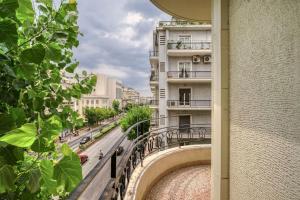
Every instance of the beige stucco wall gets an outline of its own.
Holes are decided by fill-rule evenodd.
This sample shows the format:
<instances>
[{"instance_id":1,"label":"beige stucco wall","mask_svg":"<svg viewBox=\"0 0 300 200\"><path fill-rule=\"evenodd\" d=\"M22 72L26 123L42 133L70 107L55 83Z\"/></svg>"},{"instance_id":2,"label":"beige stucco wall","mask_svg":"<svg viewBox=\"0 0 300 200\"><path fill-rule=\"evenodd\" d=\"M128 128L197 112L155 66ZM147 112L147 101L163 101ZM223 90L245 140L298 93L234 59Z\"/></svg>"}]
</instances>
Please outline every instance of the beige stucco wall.
<instances>
[{"instance_id":1,"label":"beige stucco wall","mask_svg":"<svg viewBox=\"0 0 300 200\"><path fill-rule=\"evenodd\" d=\"M268 0L264 1L258 0L231 0L229 9L230 39L230 200L300 200L300 195L300 74L300 0Z\"/></svg>"}]
</instances>

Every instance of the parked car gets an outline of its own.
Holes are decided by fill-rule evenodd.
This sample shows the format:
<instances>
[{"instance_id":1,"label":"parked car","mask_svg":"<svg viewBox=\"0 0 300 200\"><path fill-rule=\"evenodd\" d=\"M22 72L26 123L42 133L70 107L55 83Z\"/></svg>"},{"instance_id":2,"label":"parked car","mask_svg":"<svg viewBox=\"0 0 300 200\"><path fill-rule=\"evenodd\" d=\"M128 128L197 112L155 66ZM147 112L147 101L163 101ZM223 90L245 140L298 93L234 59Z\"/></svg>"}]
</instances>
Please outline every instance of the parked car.
<instances>
[{"instance_id":1,"label":"parked car","mask_svg":"<svg viewBox=\"0 0 300 200\"><path fill-rule=\"evenodd\" d=\"M116 152L117 156L121 155L124 150L125 149L121 146L119 146Z\"/></svg>"},{"instance_id":2,"label":"parked car","mask_svg":"<svg viewBox=\"0 0 300 200\"><path fill-rule=\"evenodd\" d=\"M88 161L88 156L84 154L79 154L79 156L81 164L82 165L86 162Z\"/></svg>"},{"instance_id":3,"label":"parked car","mask_svg":"<svg viewBox=\"0 0 300 200\"><path fill-rule=\"evenodd\" d=\"M80 143L81 145L85 144L91 140L91 137L87 136L82 138L81 137Z\"/></svg>"}]
</instances>

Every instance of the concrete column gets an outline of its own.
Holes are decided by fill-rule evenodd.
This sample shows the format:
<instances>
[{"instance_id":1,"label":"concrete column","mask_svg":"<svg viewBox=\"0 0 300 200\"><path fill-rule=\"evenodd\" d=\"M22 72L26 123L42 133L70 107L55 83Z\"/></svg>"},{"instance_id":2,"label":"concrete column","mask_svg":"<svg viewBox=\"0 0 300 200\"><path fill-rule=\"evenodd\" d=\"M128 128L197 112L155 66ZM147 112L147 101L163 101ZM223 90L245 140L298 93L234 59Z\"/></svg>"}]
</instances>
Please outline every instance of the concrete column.
<instances>
[{"instance_id":1,"label":"concrete column","mask_svg":"<svg viewBox=\"0 0 300 200\"><path fill-rule=\"evenodd\" d=\"M229 15L228 17L229 9L229 0L212 0L212 38L213 44L212 57L213 61L212 66L212 74L213 78L212 89L213 100L212 123L213 130L212 131L212 200L229 200L229 100L229 80L228 76L229 68Z\"/></svg>"}]
</instances>

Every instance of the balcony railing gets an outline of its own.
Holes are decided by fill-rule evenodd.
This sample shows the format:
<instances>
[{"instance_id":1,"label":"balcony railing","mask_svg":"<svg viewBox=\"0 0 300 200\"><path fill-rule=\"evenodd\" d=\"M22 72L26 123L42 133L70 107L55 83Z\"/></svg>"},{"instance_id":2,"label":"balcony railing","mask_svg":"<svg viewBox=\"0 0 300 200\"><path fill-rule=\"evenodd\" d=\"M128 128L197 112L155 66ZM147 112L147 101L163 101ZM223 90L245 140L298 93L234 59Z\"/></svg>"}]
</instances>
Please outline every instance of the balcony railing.
<instances>
[{"instance_id":1,"label":"balcony railing","mask_svg":"<svg viewBox=\"0 0 300 200\"><path fill-rule=\"evenodd\" d=\"M211 105L211 100L168 100L167 103L168 107L210 107Z\"/></svg>"},{"instance_id":2,"label":"balcony railing","mask_svg":"<svg viewBox=\"0 0 300 200\"><path fill-rule=\"evenodd\" d=\"M184 145L205 144L209 144L211 141L211 128L209 124L204 125L199 124L199 125L188 124L185 126L181 125L180 127L173 126L154 129L148 132L144 132L144 126L150 126L152 119L138 122L126 130L122 137L118 139L114 145L90 172L71 194L68 199L71 200L79 199L81 194L84 193L88 186L93 183L94 178L100 174L101 174L102 184L105 188L101 187L94 191L98 193L100 197L99 199L123 199L125 195L132 173L138 164L143 164L143 160L148 156L166 149L174 147L180 147ZM128 142L127 137L135 129L138 137L130 142L128 147L124 150L124 155L121 160L117 163L117 152L119 148L125 141ZM159 120L163 118L155 118ZM107 173L107 168L110 173ZM177 118L179 116L172 116Z\"/></svg>"},{"instance_id":3,"label":"balcony railing","mask_svg":"<svg viewBox=\"0 0 300 200\"><path fill-rule=\"evenodd\" d=\"M149 51L149 57L157 57L158 55L158 51Z\"/></svg>"},{"instance_id":4,"label":"balcony railing","mask_svg":"<svg viewBox=\"0 0 300 200\"><path fill-rule=\"evenodd\" d=\"M158 75L151 75L150 77L150 81L158 81Z\"/></svg>"},{"instance_id":5,"label":"balcony railing","mask_svg":"<svg viewBox=\"0 0 300 200\"><path fill-rule=\"evenodd\" d=\"M159 102L158 100L154 99L152 101L152 99L148 101L148 105L153 106L157 106Z\"/></svg>"},{"instance_id":6,"label":"balcony railing","mask_svg":"<svg viewBox=\"0 0 300 200\"><path fill-rule=\"evenodd\" d=\"M189 50L206 50L211 49L211 42L209 41L193 41L189 42L177 41L172 40L168 41L168 49L176 49L180 50L184 49Z\"/></svg>"},{"instance_id":7,"label":"balcony railing","mask_svg":"<svg viewBox=\"0 0 300 200\"><path fill-rule=\"evenodd\" d=\"M183 79L187 79L204 78L211 78L211 71L209 70L204 70L200 71L168 71L167 74L168 78Z\"/></svg>"},{"instance_id":8,"label":"balcony railing","mask_svg":"<svg viewBox=\"0 0 300 200\"><path fill-rule=\"evenodd\" d=\"M192 21L160 21L159 23L159 27L166 26L184 26L199 25L208 25L202 22Z\"/></svg>"}]
</instances>

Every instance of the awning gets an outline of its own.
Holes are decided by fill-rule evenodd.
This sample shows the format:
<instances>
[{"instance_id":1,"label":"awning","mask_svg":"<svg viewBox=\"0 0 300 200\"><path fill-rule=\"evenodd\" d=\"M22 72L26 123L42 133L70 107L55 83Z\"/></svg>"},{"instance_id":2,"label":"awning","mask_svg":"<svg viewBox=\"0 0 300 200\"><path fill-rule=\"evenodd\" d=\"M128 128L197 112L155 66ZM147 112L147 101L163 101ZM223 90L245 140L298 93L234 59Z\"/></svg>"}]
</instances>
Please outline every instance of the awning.
<instances>
[{"instance_id":1,"label":"awning","mask_svg":"<svg viewBox=\"0 0 300 200\"><path fill-rule=\"evenodd\" d=\"M211 0L150 0L153 4L163 11L170 15L175 17L181 19L196 21L200 21L211 22Z\"/></svg>"}]
</instances>

